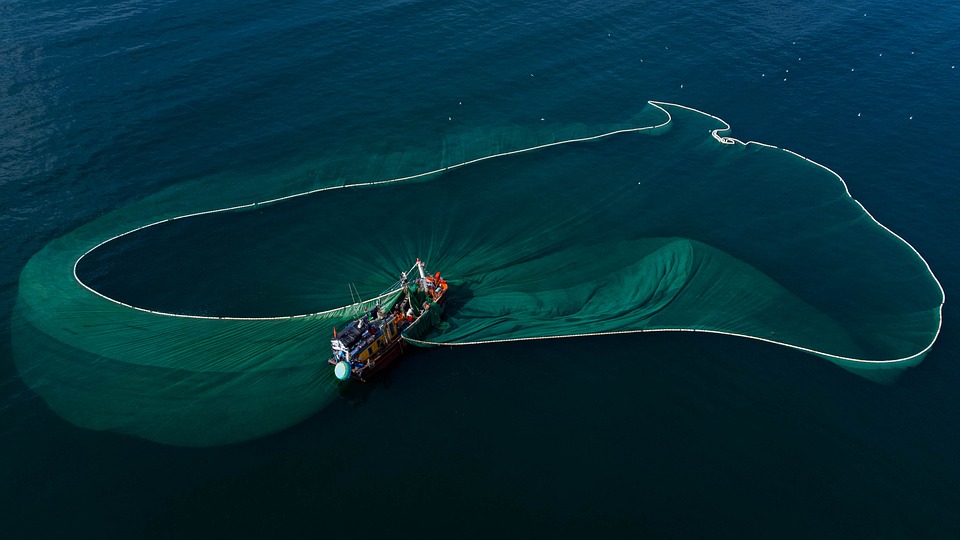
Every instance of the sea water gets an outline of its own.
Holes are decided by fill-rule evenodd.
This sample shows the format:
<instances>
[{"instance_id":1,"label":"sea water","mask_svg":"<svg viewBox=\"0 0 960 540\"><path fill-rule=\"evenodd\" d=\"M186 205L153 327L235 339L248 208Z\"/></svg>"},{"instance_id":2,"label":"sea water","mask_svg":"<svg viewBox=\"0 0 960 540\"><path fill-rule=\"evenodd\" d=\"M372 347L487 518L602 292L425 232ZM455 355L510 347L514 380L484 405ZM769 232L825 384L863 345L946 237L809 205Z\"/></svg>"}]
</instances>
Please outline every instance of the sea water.
<instances>
[{"instance_id":1,"label":"sea water","mask_svg":"<svg viewBox=\"0 0 960 540\"><path fill-rule=\"evenodd\" d=\"M0 230L0 307L3 311L0 423L4 537L96 537L372 533L706 536L957 536L960 434L955 430L958 338L950 298L957 279L957 143L960 11L944 3L847 2L804 4L737 2L511 4L380 2L357 8L334 3L198 2L11 2L0 4ZM943 333L925 362L892 385L876 385L816 358L771 346L716 336L644 335L418 351L371 385L349 385L332 405L294 428L249 443L199 450L167 446L113 433L79 429L61 419L22 380L11 359L9 324L21 271L29 258L51 241L100 216L161 191L225 185L254 193L310 185L331 155L382 154L430 145L450 134L620 123L640 112L647 98L682 103L724 118L738 137L788 148L827 165L844 177L854 198L923 253L947 291ZM590 361L619 356L616 370Z\"/></svg>"}]
</instances>

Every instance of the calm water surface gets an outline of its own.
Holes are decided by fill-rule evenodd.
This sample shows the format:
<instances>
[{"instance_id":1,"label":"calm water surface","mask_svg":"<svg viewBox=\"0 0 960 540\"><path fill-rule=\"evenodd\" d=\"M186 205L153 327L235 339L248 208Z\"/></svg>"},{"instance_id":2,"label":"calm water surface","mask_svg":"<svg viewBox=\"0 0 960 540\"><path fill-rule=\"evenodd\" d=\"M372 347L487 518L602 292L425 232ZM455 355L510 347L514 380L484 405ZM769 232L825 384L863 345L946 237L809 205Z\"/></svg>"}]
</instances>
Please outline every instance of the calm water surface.
<instances>
[{"instance_id":1,"label":"calm water surface","mask_svg":"<svg viewBox=\"0 0 960 540\"><path fill-rule=\"evenodd\" d=\"M957 314L950 299L960 280L957 231L960 86L960 7L946 2L837 1L833 2L532 2L510 4L379 1L357 8L334 2L38 1L0 1L0 237L0 474L0 528L8 538L186 537L400 533L404 534L703 537L960 537L960 429ZM648 98L681 103L717 115L732 123L736 137L787 147L836 170L874 217L906 238L925 256L947 291L943 334L925 362L888 387L871 383L815 358L770 346L713 336L651 335L418 351L375 384L349 386L334 404L295 428L252 442L209 449L178 448L72 426L53 414L21 381L11 359L9 321L20 271L34 252L85 222L160 190L209 176L223 182L309 179L311 167L340 148L370 148L372 152L416 147L450 133L504 127L622 122L638 112ZM592 370L591 356L622 357L616 370Z\"/></svg>"}]
</instances>

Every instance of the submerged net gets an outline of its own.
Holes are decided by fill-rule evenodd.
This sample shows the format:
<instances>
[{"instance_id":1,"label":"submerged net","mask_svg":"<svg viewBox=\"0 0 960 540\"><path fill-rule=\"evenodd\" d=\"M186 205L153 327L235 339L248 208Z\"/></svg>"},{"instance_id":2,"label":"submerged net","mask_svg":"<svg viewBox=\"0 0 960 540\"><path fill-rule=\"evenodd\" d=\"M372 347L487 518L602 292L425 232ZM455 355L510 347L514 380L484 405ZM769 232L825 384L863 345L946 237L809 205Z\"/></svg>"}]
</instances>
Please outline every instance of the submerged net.
<instances>
[{"instance_id":1,"label":"submerged net","mask_svg":"<svg viewBox=\"0 0 960 540\"><path fill-rule=\"evenodd\" d=\"M939 332L943 292L928 266L912 247L868 216L832 171L785 150L720 137L727 126L714 117L678 106L654 104L626 125L475 134L446 139L441 148L340 162L317 171L310 195L179 219L188 205L216 199L235 205L252 201L246 186L197 199L180 188L108 215L48 245L29 262L21 277L13 344L22 376L59 414L81 426L120 431L171 444L210 445L240 441L282 429L317 411L336 395L337 382L326 362L332 328L371 304L352 306L348 283L365 299L374 298L419 256L452 283L445 318L405 336L420 345L454 345L599 334L673 330L709 331L758 339L807 351L864 374L895 372L920 362ZM107 239L164 219L170 220L119 237L83 255ZM303 186L275 183L273 197Z\"/></svg>"}]
</instances>

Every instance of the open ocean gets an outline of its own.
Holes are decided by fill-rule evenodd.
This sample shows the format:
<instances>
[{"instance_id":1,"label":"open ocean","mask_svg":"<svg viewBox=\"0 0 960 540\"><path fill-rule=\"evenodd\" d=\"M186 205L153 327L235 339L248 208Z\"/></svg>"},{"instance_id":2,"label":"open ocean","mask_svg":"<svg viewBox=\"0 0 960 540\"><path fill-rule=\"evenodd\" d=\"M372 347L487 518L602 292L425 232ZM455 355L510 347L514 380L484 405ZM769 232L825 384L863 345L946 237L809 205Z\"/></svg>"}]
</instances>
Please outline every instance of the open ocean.
<instances>
[{"instance_id":1,"label":"open ocean","mask_svg":"<svg viewBox=\"0 0 960 540\"><path fill-rule=\"evenodd\" d=\"M956 2L683 0L675 2L451 2L376 0L358 5L331 1L0 0L0 282L0 538L136 538L377 536L715 538L959 538L960 523L960 315L951 299L960 284L960 9ZM418 350L373 383L348 385L331 405L291 428L252 441L206 448L170 446L114 432L79 428L63 419L24 383L13 358L11 322L21 272L35 252L86 223L161 191L221 185L308 187L324 161L350 147L385 153L428 148L450 133L628 123L651 99L681 104L718 116L733 126L733 136L790 149L838 172L865 209L921 252L946 291L942 334L925 360L892 384L873 383L812 355L744 339L692 333L631 335ZM595 372L588 359L625 353L627 359L615 373Z\"/></svg>"}]
</instances>

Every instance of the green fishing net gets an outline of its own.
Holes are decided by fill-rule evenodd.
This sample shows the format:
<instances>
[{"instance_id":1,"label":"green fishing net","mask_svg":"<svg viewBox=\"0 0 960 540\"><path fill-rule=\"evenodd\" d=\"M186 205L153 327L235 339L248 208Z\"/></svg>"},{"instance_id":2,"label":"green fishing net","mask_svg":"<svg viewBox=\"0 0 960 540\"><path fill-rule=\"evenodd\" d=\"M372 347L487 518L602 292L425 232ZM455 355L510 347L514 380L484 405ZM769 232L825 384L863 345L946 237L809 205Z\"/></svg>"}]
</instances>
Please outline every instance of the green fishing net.
<instances>
[{"instance_id":1,"label":"green fishing net","mask_svg":"<svg viewBox=\"0 0 960 540\"><path fill-rule=\"evenodd\" d=\"M368 155L346 152L312 170L309 181L241 182L229 189L214 181L180 186L105 216L49 244L32 258L22 273L14 323L14 350L22 377L65 419L88 428L115 430L170 444L201 446L237 442L282 429L316 412L335 397L338 383L326 361L333 327L381 302L393 303L399 293L386 290L419 257L452 284L444 315L406 333L407 341L421 345L454 345L648 331L706 331L746 337L803 350L871 378L885 378L921 361L939 332L944 291L914 248L871 218L832 171L786 150L724 138L727 126L717 118L679 106L654 103L624 125L493 131L452 136L425 150ZM187 212L233 205L240 208L183 217ZM251 203L316 190L275 202Z\"/></svg>"}]
</instances>

